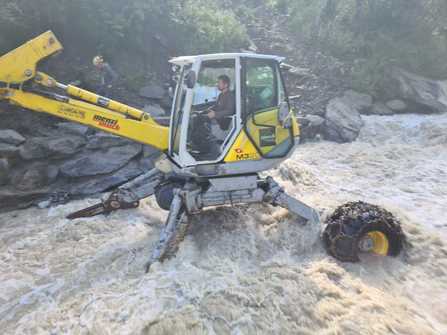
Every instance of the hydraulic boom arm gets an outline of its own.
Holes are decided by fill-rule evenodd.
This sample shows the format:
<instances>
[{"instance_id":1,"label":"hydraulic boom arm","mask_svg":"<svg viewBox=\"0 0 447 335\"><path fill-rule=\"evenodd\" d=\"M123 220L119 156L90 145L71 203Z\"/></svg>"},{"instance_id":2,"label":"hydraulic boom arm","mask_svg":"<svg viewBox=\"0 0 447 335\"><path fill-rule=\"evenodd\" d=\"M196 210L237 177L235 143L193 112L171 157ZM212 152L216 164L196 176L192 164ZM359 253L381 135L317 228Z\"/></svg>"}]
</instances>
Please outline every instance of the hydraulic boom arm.
<instances>
[{"instance_id":1,"label":"hydraulic boom arm","mask_svg":"<svg viewBox=\"0 0 447 335\"><path fill-rule=\"evenodd\" d=\"M141 143L150 145L164 151L168 150L169 134L169 128L158 124L148 113L79 88L71 85L64 85L47 75L36 70L38 62L61 51L63 47L50 30L0 58L0 101L5 101L38 112L43 112L75 122L94 127L113 134L131 139Z\"/></svg>"}]
</instances>

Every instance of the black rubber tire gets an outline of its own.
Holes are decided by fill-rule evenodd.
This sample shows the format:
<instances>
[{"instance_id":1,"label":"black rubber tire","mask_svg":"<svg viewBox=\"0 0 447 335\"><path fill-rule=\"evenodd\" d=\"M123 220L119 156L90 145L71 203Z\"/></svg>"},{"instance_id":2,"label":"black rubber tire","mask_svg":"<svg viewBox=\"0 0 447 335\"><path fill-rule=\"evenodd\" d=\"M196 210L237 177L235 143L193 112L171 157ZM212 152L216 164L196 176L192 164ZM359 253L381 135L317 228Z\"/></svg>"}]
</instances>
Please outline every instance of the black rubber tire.
<instances>
[{"instance_id":1,"label":"black rubber tire","mask_svg":"<svg viewBox=\"0 0 447 335\"><path fill-rule=\"evenodd\" d=\"M402 250L405 238L399 221L391 213L384 209L374 205L359 201L347 203L337 208L333 214L326 221L327 225L323 233L323 242L328 253L337 259L346 262L356 262L360 261L359 254L359 242L368 233L374 231L378 231L384 234L388 240L388 256L397 256Z\"/></svg>"},{"instance_id":2,"label":"black rubber tire","mask_svg":"<svg viewBox=\"0 0 447 335\"><path fill-rule=\"evenodd\" d=\"M169 212L171 204L174 198L174 189L183 187L182 186L182 185L178 183L174 182L167 182L157 187L155 191L155 196L157 203L160 208Z\"/></svg>"}]
</instances>

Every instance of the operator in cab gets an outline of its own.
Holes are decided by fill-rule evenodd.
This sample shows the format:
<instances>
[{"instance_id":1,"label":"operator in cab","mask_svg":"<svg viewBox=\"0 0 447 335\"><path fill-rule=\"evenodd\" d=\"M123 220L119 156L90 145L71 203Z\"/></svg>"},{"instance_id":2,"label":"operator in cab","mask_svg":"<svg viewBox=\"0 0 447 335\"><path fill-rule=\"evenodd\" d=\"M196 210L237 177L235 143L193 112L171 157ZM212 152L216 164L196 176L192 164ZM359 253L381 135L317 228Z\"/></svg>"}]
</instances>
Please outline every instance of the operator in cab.
<instances>
[{"instance_id":1,"label":"operator in cab","mask_svg":"<svg viewBox=\"0 0 447 335\"><path fill-rule=\"evenodd\" d=\"M220 140L224 139L229 130L232 116L235 115L236 109L235 94L230 90L231 84L230 78L226 75L219 75L218 80L217 87L220 92L217 100L215 105L210 108L207 115L212 121L213 126L212 127L212 133Z\"/></svg>"}]
</instances>

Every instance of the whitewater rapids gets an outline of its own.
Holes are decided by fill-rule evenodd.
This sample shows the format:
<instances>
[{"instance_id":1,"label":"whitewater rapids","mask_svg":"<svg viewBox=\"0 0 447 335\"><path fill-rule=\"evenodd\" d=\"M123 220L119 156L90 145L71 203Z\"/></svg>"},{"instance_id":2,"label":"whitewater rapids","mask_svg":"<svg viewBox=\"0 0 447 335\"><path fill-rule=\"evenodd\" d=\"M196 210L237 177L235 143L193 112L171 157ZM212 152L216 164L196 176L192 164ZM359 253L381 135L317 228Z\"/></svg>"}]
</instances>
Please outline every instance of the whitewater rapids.
<instances>
[{"instance_id":1,"label":"whitewater rapids","mask_svg":"<svg viewBox=\"0 0 447 335\"><path fill-rule=\"evenodd\" d=\"M68 213L94 203L94 199L75 202L47 210L32 209L0 214L0 328L2 334L300 334L447 334L447 160L447 115L429 116L404 115L388 117L365 117L365 126L357 142L346 144L321 142L302 145L289 160L270 173L292 194L318 209L324 217L340 204L353 200L362 200L383 206L401 219L409 244L403 254L396 258L369 257L359 264L343 264L327 256L318 237L318 228L297 224L284 210L260 205L211 210L194 219L194 225L175 259L157 265L145 276L143 268L166 216L152 200L145 201L139 209L115 213L109 216L69 221L63 218Z\"/></svg>"}]
</instances>

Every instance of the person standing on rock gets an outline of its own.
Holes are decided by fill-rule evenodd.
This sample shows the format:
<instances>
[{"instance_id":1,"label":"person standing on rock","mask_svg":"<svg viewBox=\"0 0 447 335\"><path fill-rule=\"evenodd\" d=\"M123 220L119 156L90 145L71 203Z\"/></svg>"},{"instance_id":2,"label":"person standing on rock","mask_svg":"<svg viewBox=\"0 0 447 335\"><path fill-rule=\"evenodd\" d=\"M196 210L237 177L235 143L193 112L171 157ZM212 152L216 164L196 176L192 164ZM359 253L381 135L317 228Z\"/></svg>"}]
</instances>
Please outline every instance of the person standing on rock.
<instances>
[{"instance_id":1,"label":"person standing on rock","mask_svg":"<svg viewBox=\"0 0 447 335\"><path fill-rule=\"evenodd\" d=\"M107 97L109 96L110 92L113 87L113 85L117 80L119 76L116 71L114 71L112 67L106 62L102 56L96 56L93 60L93 64L98 71L100 75L100 86L97 93L102 96Z\"/></svg>"}]
</instances>

